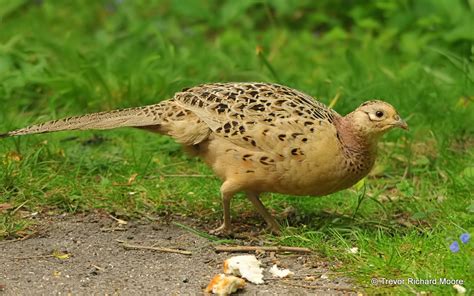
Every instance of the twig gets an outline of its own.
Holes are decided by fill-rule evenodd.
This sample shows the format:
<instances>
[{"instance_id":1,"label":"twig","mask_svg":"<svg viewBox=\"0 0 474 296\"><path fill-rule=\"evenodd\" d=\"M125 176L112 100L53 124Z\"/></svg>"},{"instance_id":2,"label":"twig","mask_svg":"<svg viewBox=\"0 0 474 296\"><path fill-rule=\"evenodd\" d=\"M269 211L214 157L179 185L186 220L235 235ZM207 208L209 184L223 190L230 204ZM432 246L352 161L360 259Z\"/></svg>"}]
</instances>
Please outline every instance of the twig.
<instances>
[{"instance_id":1,"label":"twig","mask_svg":"<svg viewBox=\"0 0 474 296\"><path fill-rule=\"evenodd\" d=\"M304 253L308 253L313 252L308 248L299 247L277 246L223 246L215 246L215 250L218 252L251 252L258 251L281 252L291 252Z\"/></svg>"},{"instance_id":2,"label":"twig","mask_svg":"<svg viewBox=\"0 0 474 296\"><path fill-rule=\"evenodd\" d=\"M28 200L25 201L13 210L10 215L12 216L18 211L27 203L30 201Z\"/></svg>"},{"instance_id":3,"label":"twig","mask_svg":"<svg viewBox=\"0 0 474 296\"><path fill-rule=\"evenodd\" d=\"M20 238L18 238L11 240L0 241L0 245L16 242L21 241L28 239L34 235L35 234L37 234L37 232L33 232L35 233L32 233Z\"/></svg>"},{"instance_id":4,"label":"twig","mask_svg":"<svg viewBox=\"0 0 474 296\"><path fill-rule=\"evenodd\" d=\"M188 177L205 178L217 178L217 177L213 175L209 175L193 174L162 174L161 177L183 177L188 178Z\"/></svg>"},{"instance_id":5,"label":"twig","mask_svg":"<svg viewBox=\"0 0 474 296\"><path fill-rule=\"evenodd\" d=\"M151 180L156 179L162 177L166 178L167 177L171 177L194 178L216 178L218 177L214 175L210 175L192 174L161 174L157 175L149 176L144 176L144 179Z\"/></svg>"},{"instance_id":6,"label":"twig","mask_svg":"<svg viewBox=\"0 0 474 296\"><path fill-rule=\"evenodd\" d=\"M158 169L158 171L160 171L164 168L174 167L180 165L184 164L188 164L188 162L186 161L180 161L182 162L177 162L164 165L160 166Z\"/></svg>"},{"instance_id":7,"label":"twig","mask_svg":"<svg viewBox=\"0 0 474 296\"><path fill-rule=\"evenodd\" d=\"M160 221L160 218L156 218L146 214L141 211L137 211L140 215L141 216L149 220L154 222L159 221Z\"/></svg>"},{"instance_id":8,"label":"twig","mask_svg":"<svg viewBox=\"0 0 474 296\"><path fill-rule=\"evenodd\" d=\"M0 245L11 243L19 241L21 241L25 238L16 238L16 239L1 241L0 240Z\"/></svg>"},{"instance_id":9,"label":"twig","mask_svg":"<svg viewBox=\"0 0 474 296\"><path fill-rule=\"evenodd\" d=\"M293 283L292 283L288 281L282 281L278 283L280 283L291 286L295 287L299 287L308 289L323 290L331 289L341 291L349 291L354 292L354 289L350 288L339 287L334 285L328 285L326 284L318 286L308 285Z\"/></svg>"},{"instance_id":10,"label":"twig","mask_svg":"<svg viewBox=\"0 0 474 296\"><path fill-rule=\"evenodd\" d=\"M107 232L122 231L127 231L127 228L119 227L111 227L109 228L101 228L100 230L103 232Z\"/></svg>"},{"instance_id":11,"label":"twig","mask_svg":"<svg viewBox=\"0 0 474 296\"><path fill-rule=\"evenodd\" d=\"M94 264L91 264L92 267L100 271L104 271L105 269Z\"/></svg>"},{"instance_id":12,"label":"twig","mask_svg":"<svg viewBox=\"0 0 474 296\"><path fill-rule=\"evenodd\" d=\"M109 217L114 220L119 224L121 225L125 225L129 223L128 222L124 220L117 218L110 214L109 213Z\"/></svg>"},{"instance_id":13,"label":"twig","mask_svg":"<svg viewBox=\"0 0 474 296\"><path fill-rule=\"evenodd\" d=\"M175 249L158 247L148 246L135 245L126 243L124 241L116 240L126 249L138 249L151 250L160 252L177 253L177 254L190 255L193 253L189 251L187 251Z\"/></svg>"},{"instance_id":14,"label":"twig","mask_svg":"<svg viewBox=\"0 0 474 296\"><path fill-rule=\"evenodd\" d=\"M31 256L17 257L13 257L13 259L20 260L37 259L44 259L54 257L56 257L52 254L48 254L50 255L41 255Z\"/></svg>"},{"instance_id":15,"label":"twig","mask_svg":"<svg viewBox=\"0 0 474 296\"><path fill-rule=\"evenodd\" d=\"M287 279L296 280L304 280L309 277L313 277L319 279L321 279L321 277L323 274L330 275L337 275L344 274L341 272L321 271L321 272L317 274L313 273L301 274L288 276ZM263 279L267 280L282 280L282 278L276 277L270 277L266 278Z\"/></svg>"}]
</instances>

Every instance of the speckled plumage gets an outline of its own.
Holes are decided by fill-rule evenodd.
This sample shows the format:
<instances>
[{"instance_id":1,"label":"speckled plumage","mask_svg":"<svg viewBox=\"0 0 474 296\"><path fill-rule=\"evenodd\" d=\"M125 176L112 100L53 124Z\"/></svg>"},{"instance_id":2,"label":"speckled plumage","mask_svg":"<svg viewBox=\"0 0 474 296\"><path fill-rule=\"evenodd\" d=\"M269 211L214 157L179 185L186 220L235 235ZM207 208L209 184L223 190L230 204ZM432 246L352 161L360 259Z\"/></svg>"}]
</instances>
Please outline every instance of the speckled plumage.
<instances>
[{"instance_id":1,"label":"speckled plumage","mask_svg":"<svg viewBox=\"0 0 474 296\"><path fill-rule=\"evenodd\" d=\"M344 117L306 94L281 85L265 83L214 83L201 85L178 92L173 98L154 105L85 115L49 122L6 133L3 137L64 130L105 129L120 127L136 127L169 135L202 158L223 181L221 189L224 211L224 223L218 230L224 232L230 232L230 200L236 192L244 191L274 232L278 232L278 225L259 200L259 193L274 192L296 195L326 195L349 187L368 174L374 163L378 138L392 126L406 128L406 124L391 105L381 101L368 101L351 113Z\"/></svg>"}]
</instances>

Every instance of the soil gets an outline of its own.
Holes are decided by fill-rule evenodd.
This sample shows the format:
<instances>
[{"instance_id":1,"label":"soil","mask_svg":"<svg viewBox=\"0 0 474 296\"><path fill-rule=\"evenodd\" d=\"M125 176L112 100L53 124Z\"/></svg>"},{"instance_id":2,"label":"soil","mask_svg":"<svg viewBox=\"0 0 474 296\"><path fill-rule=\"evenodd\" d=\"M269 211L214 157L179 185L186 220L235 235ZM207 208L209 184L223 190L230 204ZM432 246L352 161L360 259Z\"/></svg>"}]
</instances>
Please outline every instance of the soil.
<instances>
[{"instance_id":1,"label":"soil","mask_svg":"<svg viewBox=\"0 0 474 296\"><path fill-rule=\"evenodd\" d=\"M24 240L8 241L0 241L0 295L180 295L203 295L203 290L213 276L222 273L223 260L240 253L217 253L212 242L170 222L160 220L152 222L134 221L121 224L107 215L99 214L44 217L38 219L36 235ZM265 284L259 285L248 283L236 295L356 295L356 290L349 280L329 271L334 265L321 259L315 254L285 254L265 252L256 254L263 264ZM123 242L136 245L162 247L192 251L191 255L167 253L141 249L124 249ZM292 278L276 279L267 271L276 261L279 267L288 268L296 274ZM194 227L196 222L186 218L172 218L180 223ZM253 239L240 240L239 243L249 245L259 241L258 237Z\"/></svg>"}]
</instances>

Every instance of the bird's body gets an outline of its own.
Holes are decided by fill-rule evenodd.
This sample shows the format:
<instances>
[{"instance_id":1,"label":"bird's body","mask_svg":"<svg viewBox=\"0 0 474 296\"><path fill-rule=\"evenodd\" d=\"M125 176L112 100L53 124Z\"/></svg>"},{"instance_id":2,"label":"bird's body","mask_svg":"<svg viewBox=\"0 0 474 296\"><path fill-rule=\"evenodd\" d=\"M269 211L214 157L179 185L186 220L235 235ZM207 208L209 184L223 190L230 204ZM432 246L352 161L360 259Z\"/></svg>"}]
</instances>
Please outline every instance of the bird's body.
<instances>
[{"instance_id":1,"label":"bird's body","mask_svg":"<svg viewBox=\"0 0 474 296\"><path fill-rule=\"evenodd\" d=\"M230 232L230 200L235 193L243 191L274 231L278 231L278 225L262 205L258 197L262 192L275 192L296 195L326 195L349 187L368 174L374 163L378 138L388 129L395 126L407 127L392 106L379 100L366 102L353 112L344 117L306 94L281 85L265 83L215 83L201 85L178 92L173 98L154 105L92 114L48 122L4 134L10 136L66 130L105 129L129 126L169 135L203 159L223 182L221 189L224 209L224 223L218 230L225 232ZM381 118L377 112L383 112Z\"/></svg>"}]
</instances>

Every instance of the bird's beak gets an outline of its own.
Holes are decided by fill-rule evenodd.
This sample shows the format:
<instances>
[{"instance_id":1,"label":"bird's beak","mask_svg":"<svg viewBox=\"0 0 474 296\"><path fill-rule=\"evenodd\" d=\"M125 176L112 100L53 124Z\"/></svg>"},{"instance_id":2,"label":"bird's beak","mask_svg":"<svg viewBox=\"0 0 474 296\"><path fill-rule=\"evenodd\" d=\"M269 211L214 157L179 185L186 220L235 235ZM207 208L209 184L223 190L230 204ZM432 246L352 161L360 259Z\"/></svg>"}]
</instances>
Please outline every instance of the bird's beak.
<instances>
[{"instance_id":1,"label":"bird's beak","mask_svg":"<svg viewBox=\"0 0 474 296\"><path fill-rule=\"evenodd\" d=\"M404 120L400 118L400 119L395 122L395 126L399 127L403 129L407 130L409 129L408 125Z\"/></svg>"}]
</instances>

